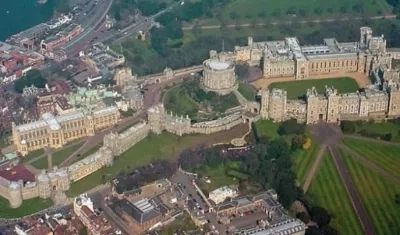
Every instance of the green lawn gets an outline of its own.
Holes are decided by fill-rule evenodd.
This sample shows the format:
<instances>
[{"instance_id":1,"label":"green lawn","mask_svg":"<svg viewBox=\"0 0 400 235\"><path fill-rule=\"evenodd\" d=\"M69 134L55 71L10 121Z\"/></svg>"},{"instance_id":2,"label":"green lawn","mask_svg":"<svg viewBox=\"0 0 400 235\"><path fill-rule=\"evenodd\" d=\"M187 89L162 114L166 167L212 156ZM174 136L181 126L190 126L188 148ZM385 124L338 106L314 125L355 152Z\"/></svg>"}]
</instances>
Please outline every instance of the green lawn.
<instances>
[{"instance_id":1,"label":"green lawn","mask_svg":"<svg viewBox=\"0 0 400 235\"><path fill-rule=\"evenodd\" d=\"M354 210L349 196L337 170L332 157L328 152L325 152L318 169L313 179L310 189L307 193L310 193L316 200L317 204L327 209L331 214L333 218L330 224L338 230L339 234L351 234L353 235L364 234L360 223Z\"/></svg>"},{"instance_id":2,"label":"green lawn","mask_svg":"<svg viewBox=\"0 0 400 235\"><path fill-rule=\"evenodd\" d=\"M381 144L378 144L373 142L353 139L349 138L343 139L343 143L347 146L382 168L394 176L400 177L400 147Z\"/></svg>"},{"instance_id":3,"label":"green lawn","mask_svg":"<svg viewBox=\"0 0 400 235\"><path fill-rule=\"evenodd\" d=\"M279 123L274 123L273 121L269 120L258 120L258 121L254 123L255 131L257 138L265 137L271 139L276 139L280 138L279 134L277 132L279 127Z\"/></svg>"},{"instance_id":4,"label":"green lawn","mask_svg":"<svg viewBox=\"0 0 400 235\"><path fill-rule=\"evenodd\" d=\"M276 1L272 0L233 0L223 8L221 14L224 19L231 20L248 20L257 19L280 18L284 17L294 19L305 17L309 17L328 18L334 16L347 14L348 15L360 14L358 8L352 9L355 4L361 3L362 11L364 15L373 15L382 14L382 11L391 9L385 1L377 0L366 0L362 1L354 0L339 0L335 1L313 0L297 0L299 1L286 0ZM381 1L385 8L383 10L377 1ZM345 8L347 12L341 12L341 8Z\"/></svg>"},{"instance_id":5,"label":"green lawn","mask_svg":"<svg viewBox=\"0 0 400 235\"><path fill-rule=\"evenodd\" d=\"M166 226L161 228L158 232L161 235L169 235L174 234L179 230L187 231L191 231L199 229L193 222L190 217L185 211L183 217L179 217L170 224L169 224ZM195 234L201 234L201 231L196 231L197 233Z\"/></svg>"},{"instance_id":6,"label":"green lawn","mask_svg":"<svg viewBox=\"0 0 400 235\"><path fill-rule=\"evenodd\" d=\"M69 147L61 149L62 150L57 151L52 154L52 162L53 166L57 166L60 164L67 158L84 144L84 142L79 142ZM48 167L48 161L46 156L45 156L33 162L32 161L31 165L36 168L39 169L47 169Z\"/></svg>"},{"instance_id":7,"label":"green lawn","mask_svg":"<svg viewBox=\"0 0 400 235\"><path fill-rule=\"evenodd\" d=\"M302 185L304 182L309 170L314 162L318 153L320 146L314 142L313 142L311 146L308 150L299 150L294 154L293 155L292 160L293 158L293 163L294 171L296 174L298 182Z\"/></svg>"},{"instance_id":8,"label":"green lawn","mask_svg":"<svg viewBox=\"0 0 400 235\"><path fill-rule=\"evenodd\" d=\"M21 206L17 208L11 208L9 207L9 203L7 199L0 197L0 218L18 218L32 214L50 207L53 205L52 201L49 199L42 199L38 197L32 199L24 200Z\"/></svg>"},{"instance_id":9,"label":"green lawn","mask_svg":"<svg viewBox=\"0 0 400 235\"><path fill-rule=\"evenodd\" d=\"M196 172L198 172L205 176L208 176L211 182L212 183L205 183L205 182L201 180L200 182L201 188L208 192L224 186L234 185L239 183L238 178L239 177L233 177L232 175L228 175L227 173L240 174L239 178L240 177L244 177L248 175L238 171L239 167L239 163L235 162L230 162L227 164L221 164L217 167L213 168L207 167L198 171Z\"/></svg>"},{"instance_id":10,"label":"green lawn","mask_svg":"<svg viewBox=\"0 0 400 235\"><path fill-rule=\"evenodd\" d=\"M234 93L229 93L231 94L221 96L213 92L205 92L199 85L198 80L194 80L185 82L173 87L167 91L164 97L164 104L167 111L175 114L182 115L189 115L190 118L195 119L213 119L223 113L230 108L237 107L239 103Z\"/></svg>"},{"instance_id":11,"label":"green lawn","mask_svg":"<svg viewBox=\"0 0 400 235\"><path fill-rule=\"evenodd\" d=\"M314 86L319 93L323 94L325 91L325 86L333 86L340 93L356 92L359 88L358 85L354 79L347 77L341 77L343 78L322 79L310 80L306 80L286 82L282 82L272 83L269 88L276 88L285 89L287 92L288 99L298 99L304 97L308 89Z\"/></svg>"},{"instance_id":12,"label":"green lawn","mask_svg":"<svg viewBox=\"0 0 400 235\"><path fill-rule=\"evenodd\" d=\"M374 123L364 122L360 125L356 125L356 131L358 132L364 130L368 131L369 132L381 134L385 134L389 133L392 134L392 141L396 142L400 142L400 125L396 125L395 123L390 122Z\"/></svg>"},{"instance_id":13,"label":"green lawn","mask_svg":"<svg viewBox=\"0 0 400 235\"><path fill-rule=\"evenodd\" d=\"M252 86L248 84L240 82L239 85L238 91L249 101L256 101L257 90Z\"/></svg>"},{"instance_id":14,"label":"green lawn","mask_svg":"<svg viewBox=\"0 0 400 235\"><path fill-rule=\"evenodd\" d=\"M113 178L122 171L128 171L134 168L148 164L156 159L169 159L173 156L180 153L183 150L197 143L207 137L203 135L194 135L181 137L168 133L163 133L159 135L151 135L138 143L132 147L116 159L112 167L105 167L82 179L72 184L70 190L69 195L72 196L82 193L102 183L102 176L103 174L108 180Z\"/></svg>"},{"instance_id":15,"label":"green lawn","mask_svg":"<svg viewBox=\"0 0 400 235\"><path fill-rule=\"evenodd\" d=\"M27 155L22 158L22 162L26 162L30 161L30 160L40 156L44 154L44 150L42 149L34 151L28 153Z\"/></svg>"},{"instance_id":16,"label":"green lawn","mask_svg":"<svg viewBox=\"0 0 400 235\"><path fill-rule=\"evenodd\" d=\"M361 198L362 202L366 209L368 215L374 225L376 234L397 234L400 229L400 212L399 205L395 203L395 195L400 193L400 186L393 183L374 171L365 166L358 160L341 151L341 154L353 182L356 187Z\"/></svg>"}]
</instances>

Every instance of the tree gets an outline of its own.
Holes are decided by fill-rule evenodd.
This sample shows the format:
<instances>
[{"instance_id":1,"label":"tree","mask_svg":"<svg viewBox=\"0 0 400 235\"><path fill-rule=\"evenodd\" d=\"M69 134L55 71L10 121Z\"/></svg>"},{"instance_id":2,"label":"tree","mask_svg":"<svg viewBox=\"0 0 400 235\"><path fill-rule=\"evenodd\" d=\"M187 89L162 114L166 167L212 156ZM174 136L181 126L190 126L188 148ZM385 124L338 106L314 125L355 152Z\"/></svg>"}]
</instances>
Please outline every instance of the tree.
<instances>
[{"instance_id":1,"label":"tree","mask_svg":"<svg viewBox=\"0 0 400 235\"><path fill-rule=\"evenodd\" d=\"M282 14L282 10L281 9L277 9L273 12L273 16L276 17L280 17Z\"/></svg>"},{"instance_id":2,"label":"tree","mask_svg":"<svg viewBox=\"0 0 400 235\"><path fill-rule=\"evenodd\" d=\"M316 222L320 228L323 228L329 224L331 220L331 216L326 209L316 206L312 208L311 208L310 212L312 221Z\"/></svg>"},{"instance_id":3,"label":"tree","mask_svg":"<svg viewBox=\"0 0 400 235\"><path fill-rule=\"evenodd\" d=\"M264 11L260 11L258 14L258 17L263 18L267 17L266 16L266 13Z\"/></svg>"},{"instance_id":4,"label":"tree","mask_svg":"<svg viewBox=\"0 0 400 235\"><path fill-rule=\"evenodd\" d=\"M79 235L87 235L88 233L86 228L85 227L79 230Z\"/></svg>"},{"instance_id":5,"label":"tree","mask_svg":"<svg viewBox=\"0 0 400 235\"><path fill-rule=\"evenodd\" d=\"M306 17L307 15L307 9L300 9L299 11L299 15L302 17Z\"/></svg>"},{"instance_id":6,"label":"tree","mask_svg":"<svg viewBox=\"0 0 400 235\"><path fill-rule=\"evenodd\" d=\"M235 11L233 11L229 13L230 18L235 20L236 19L240 19L240 15Z\"/></svg>"},{"instance_id":7,"label":"tree","mask_svg":"<svg viewBox=\"0 0 400 235\"><path fill-rule=\"evenodd\" d=\"M314 7L314 13L317 15L322 15L323 11L324 10L320 7L316 7L315 9Z\"/></svg>"},{"instance_id":8,"label":"tree","mask_svg":"<svg viewBox=\"0 0 400 235\"><path fill-rule=\"evenodd\" d=\"M281 123L278 129L278 134L282 135L297 134L297 135L302 134L305 132L305 125L303 124L298 123L296 119L290 119Z\"/></svg>"},{"instance_id":9,"label":"tree","mask_svg":"<svg viewBox=\"0 0 400 235\"><path fill-rule=\"evenodd\" d=\"M340 8L340 12L343 14L347 13L348 9L348 6L341 6Z\"/></svg>"},{"instance_id":10,"label":"tree","mask_svg":"<svg viewBox=\"0 0 400 235\"><path fill-rule=\"evenodd\" d=\"M356 129L356 124L354 122L350 121L344 121L346 120L342 121L341 120L340 126L343 132L346 133L355 133Z\"/></svg>"},{"instance_id":11,"label":"tree","mask_svg":"<svg viewBox=\"0 0 400 235\"><path fill-rule=\"evenodd\" d=\"M331 14L332 14L334 10L332 9L334 8L327 8L327 12Z\"/></svg>"},{"instance_id":12,"label":"tree","mask_svg":"<svg viewBox=\"0 0 400 235\"><path fill-rule=\"evenodd\" d=\"M18 93L22 93L23 92L23 88L33 85L38 88L44 88L47 82L47 81L42 75L40 71L38 70L33 69L33 70L28 71L22 78L17 80L14 84L14 88Z\"/></svg>"}]
</instances>

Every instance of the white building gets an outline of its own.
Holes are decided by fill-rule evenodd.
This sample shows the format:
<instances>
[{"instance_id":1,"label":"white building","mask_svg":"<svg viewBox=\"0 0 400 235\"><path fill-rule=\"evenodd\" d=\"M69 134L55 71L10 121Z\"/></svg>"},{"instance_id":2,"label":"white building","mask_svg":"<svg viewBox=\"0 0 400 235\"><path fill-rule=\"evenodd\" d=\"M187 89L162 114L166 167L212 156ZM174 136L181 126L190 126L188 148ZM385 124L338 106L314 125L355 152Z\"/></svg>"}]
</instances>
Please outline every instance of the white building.
<instances>
[{"instance_id":1,"label":"white building","mask_svg":"<svg viewBox=\"0 0 400 235\"><path fill-rule=\"evenodd\" d=\"M210 192L209 195L209 199L213 201L216 205L217 204L224 202L227 198L233 198L238 196L238 191L227 186L223 186L223 187L217 189Z\"/></svg>"}]
</instances>

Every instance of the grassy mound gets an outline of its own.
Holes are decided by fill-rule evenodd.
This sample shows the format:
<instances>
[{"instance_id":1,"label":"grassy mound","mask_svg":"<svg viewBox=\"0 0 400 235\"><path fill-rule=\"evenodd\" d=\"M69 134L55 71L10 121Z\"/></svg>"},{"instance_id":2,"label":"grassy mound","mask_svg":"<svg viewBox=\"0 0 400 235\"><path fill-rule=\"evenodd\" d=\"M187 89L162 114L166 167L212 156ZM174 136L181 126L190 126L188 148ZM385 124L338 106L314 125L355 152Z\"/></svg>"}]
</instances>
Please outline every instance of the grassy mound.
<instances>
[{"instance_id":1,"label":"grassy mound","mask_svg":"<svg viewBox=\"0 0 400 235\"><path fill-rule=\"evenodd\" d=\"M190 118L200 121L212 119L215 119L220 116L230 108L240 105L236 97L233 93L222 96L214 92L205 92L200 86L199 80L191 80L173 87L167 91L164 97L164 105L167 111L180 115L189 115Z\"/></svg>"}]
</instances>

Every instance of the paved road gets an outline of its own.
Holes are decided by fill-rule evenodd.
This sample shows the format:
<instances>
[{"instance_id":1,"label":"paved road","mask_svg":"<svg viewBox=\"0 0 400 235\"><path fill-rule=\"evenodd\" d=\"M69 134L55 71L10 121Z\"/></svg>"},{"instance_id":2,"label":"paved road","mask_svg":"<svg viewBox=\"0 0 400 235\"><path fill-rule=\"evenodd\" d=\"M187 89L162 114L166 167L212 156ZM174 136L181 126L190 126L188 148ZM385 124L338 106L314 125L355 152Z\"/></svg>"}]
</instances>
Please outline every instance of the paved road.
<instances>
[{"instance_id":1,"label":"paved road","mask_svg":"<svg viewBox=\"0 0 400 235\"><path fill-rule=\"evenodd\" d=\"M171 182L178 184L182 184L182 188L186 195L191 195L190 199L195 199L195 201L200 204L198 205L203 209L207 209L206 204L192 185L192 180L196 179L195 178L191 176L189 176L178 170L171 178ZM205 213L205 216L207 220L209 220L211 225L215 226L216 230L218 230L220 234L226 234L227 228L225 225L219 224L216 215L212 213Z\"/></svg>"},{"instance_id":2,"label":"paved road","mask_svg":"<svg viewBox=\"0 0 400 235\"><path fill-rule=\"evenodd\" d=\"M362 162L365 165L370 168L374 170L388 179L397 184L400 184L400 178L397 177L388 172L384 169L379 166L373 162L369 160L363 156L352 149L342 144L341 143L340 148L349 153L352 157L356 158Z\"/></svg>"},{"instance_id":3,"label":"paved road","mask_svg":"<svg viewBox=\"0 0 400 235\"><path fill-rule=\"evenodd\" d=\"M354 208L363 228L366 235L375 235L374 229L370 220L362 203L358 193L355 187L347 170L338 150L336 146L329 146L329 149L340 175L352 202Z\"/></svg>"},{"instance_id":4,"label":"paved road","mask_svg":"<svg viewBox=\"0 0 400 235\"><path fill-rule=\"evenodd\" d=\"M254 24L250 23L240 24L231 24L224 26L228 28L241 27L251 27L255 25L256 26L273 25L280 25L297 23L301 24L314 23L320 23L333 22L344 21L365 20L365 19L370 20L389 19L391 20L396 19L396 15L391 14L389 15L384 15L369 17L354 17L332 18L324 19L306 20L284 21L273 22L261 23ZM220 28L223 26L221 25L204 25L202 26L198 26L199 28L204 29L215 29ZM194 24L189 26L185 26L184 25L183 30L190 30L194 28Z\"/></svg>"}]
</instances>

